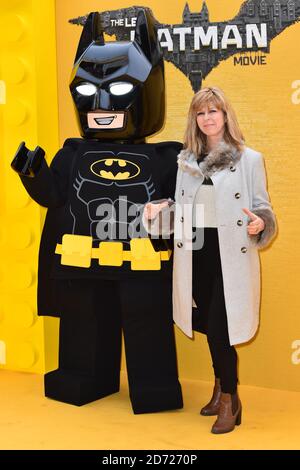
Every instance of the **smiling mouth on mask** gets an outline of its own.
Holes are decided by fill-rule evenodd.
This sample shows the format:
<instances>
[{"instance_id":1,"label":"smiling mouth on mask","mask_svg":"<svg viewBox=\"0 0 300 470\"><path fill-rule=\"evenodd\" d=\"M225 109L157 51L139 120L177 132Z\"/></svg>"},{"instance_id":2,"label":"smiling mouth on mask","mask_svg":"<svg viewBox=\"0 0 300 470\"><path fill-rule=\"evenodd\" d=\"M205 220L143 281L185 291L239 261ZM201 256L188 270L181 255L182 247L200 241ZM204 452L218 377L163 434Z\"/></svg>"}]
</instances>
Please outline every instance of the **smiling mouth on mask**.
<instances>
[{"instance_id":1,"label":"smiling mouth on mask","mask_svg":"<svg viewBox=\"0 0 300 470\"><path fill-rule=\"evenodd\" d=\"M117 115L113 115L115 116L108 116L100 118L94 118L94 121L99 125L110 125L117 117Z\"/></svg>"}]
</instances>

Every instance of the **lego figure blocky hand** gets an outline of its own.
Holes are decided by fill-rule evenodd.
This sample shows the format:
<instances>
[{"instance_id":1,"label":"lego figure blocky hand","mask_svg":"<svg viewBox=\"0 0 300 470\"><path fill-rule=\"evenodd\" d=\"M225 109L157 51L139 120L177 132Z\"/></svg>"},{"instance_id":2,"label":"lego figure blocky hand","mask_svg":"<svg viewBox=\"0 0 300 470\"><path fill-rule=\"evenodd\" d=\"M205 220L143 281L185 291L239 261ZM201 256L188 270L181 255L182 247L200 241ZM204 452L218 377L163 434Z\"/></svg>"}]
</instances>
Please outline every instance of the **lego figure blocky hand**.
<instances>
[{"instance_id":1,"label":"lego figure blocky hand","mask_svg":"<svg viewBox=\"0 0 300 470\"><path fill-rule=\"evenodd\" d=\"M142 208L152 200L174 197L177 168L177 155L183 146L177 142L146 143L145 138L161 129L164 119L164 69L153 17L149 11L141 9L137 19L136 38L133 42L105 42L98 13L91 13L88 17L81 36L71 78L70 89L82 138L67 139L48 167L45 158L32 179L20 172L22 183L35 201L48 208L39 252L38 309L39 315L60 316L59 369L45 374L45 393L47 397L77 405L82 405L118 391L119 385L122 329L124 334L130 397L134 413L143 413L182 408L182 396L178 377L172 315L172 263L169 250L163 248L155 252L141 222Z\"/></svg>"},{"instance_id":2,"label":"lego figure blocky hand","mask_svg":"<svg viewBox=\"0 0 300 470\"><path fill-rule=\"evenodd\" d=\"M25 146L25 142L22 142L19 147L13 160L11 166L18 174L23 176L34 177L39 170L41 166L43 158L44 158L45 152L41 147L37 146L35 150L31 151Z\"/></svg>"}]
</instances>

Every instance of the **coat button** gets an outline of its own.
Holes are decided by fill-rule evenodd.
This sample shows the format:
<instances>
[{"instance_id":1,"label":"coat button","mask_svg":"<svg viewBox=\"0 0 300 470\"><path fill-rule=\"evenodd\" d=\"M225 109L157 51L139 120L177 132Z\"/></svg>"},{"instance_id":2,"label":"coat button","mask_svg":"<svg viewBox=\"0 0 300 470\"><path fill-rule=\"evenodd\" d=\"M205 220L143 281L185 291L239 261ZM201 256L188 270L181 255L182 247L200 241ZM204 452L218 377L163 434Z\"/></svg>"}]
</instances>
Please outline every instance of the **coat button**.
<instances>
[{"instance_id":1,"label":"coat button","mask_svg":"<svg viewBox=\"0 0 300 470\"><path fill-rule=\"evenodd\" d=\"M237 223L238 226L242 226L243 225L243 221L242 220L238 220Z\"/></svg>"},{"instance_id":2,"label":"coat button","mask_svg":"<svg viewBox=\"0 0 300 470\"><path fill-rule=\"evenodd\" d=\"M246 253L247 252L247 248L246 247L242 247L241 250L242 253Z\"/></svg>"},{"instance_id":3,"label":"coat button","mask_svg":"<svg viewBox=\"0 0 300 470\"><path fill-rule=\"evenodd\" d=\"M177 243L177 247L180 248L184 247L183 246L183 244L184 243L181 242Z\"/></svg>"},{"instance_id":4,"label":"coat button","mask_svg":"<svg viewBox=\"0 0 300 470\"><path fill-rule=\"evenodd\" d=\"M236 170L237 169L233 166L230 166L230 170L231 172L235 172Z\"/></svg>"},{"instance_id":5,"label":"coat button","mask_svg":"<svg viewBox=\"0 0 300 470\"><path fill-rule=\"evenodd\" d=\"M180 220L183 224L184 221L184 217L181 217Z\"/></svg>"},{"instance_id":6,"label":"coat button","mask_svg":"<svg viewBox=\"0 0 300 470\"><path fill-rule=\"evenodd\" d=\"M242 196L241 195L240 193L236 193L235 196L236 199L238 199Z\"/></svg>"},{"instance_id":7,"label":"coat button","mask_svg":"<svg viewBox=\"0 0 300 470\"><path fill-rule=\"evenodd\" d=\"M184 196L184 190L181 191L182 196Z\"/></svg>"}]
</instances>

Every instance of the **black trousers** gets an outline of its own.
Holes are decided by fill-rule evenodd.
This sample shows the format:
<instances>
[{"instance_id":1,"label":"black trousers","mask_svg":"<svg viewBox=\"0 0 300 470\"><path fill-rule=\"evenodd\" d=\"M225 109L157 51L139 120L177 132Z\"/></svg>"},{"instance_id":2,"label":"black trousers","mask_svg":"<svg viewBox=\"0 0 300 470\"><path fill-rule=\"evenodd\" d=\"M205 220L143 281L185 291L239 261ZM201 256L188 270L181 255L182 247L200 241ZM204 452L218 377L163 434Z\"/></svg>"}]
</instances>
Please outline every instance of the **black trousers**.
<instances>
[{"instance_id":1,"label":"black trousers","mask_svg":"<svg viewBox=\"0 0 300 470\"><path fill-rule=\"evenodd\" d=\"M217 228L204 228L204 244L202 249L193 251L193 297L198 307L193 310L193 329L206 334L212 360L215 377L220 378L221 388L224 393L236 393L238 379L237 374L237 354L235 348L231 346L229 341L226 309L224 295L223 281L219 248Z\"/></svg>"},{"instance_id":2,"label":"black trousers","mask_svg":"<svg viewBox=\"0 0 300 470\"><path fill-rule=\"evenodd\" d=\"M182 404L181 388L178 379L177 365L172 315L171 280L160 277L148 281L135 279L118 281L104 280L60 280L60 289L63 289L60 326L59 355L59 369L46 375L45 380L46 396L77 405L84 404L119 390L121 347L121 333L123 328L130 396L134 413L142 413L181 408Z\"/></svg>"}]
</instances>

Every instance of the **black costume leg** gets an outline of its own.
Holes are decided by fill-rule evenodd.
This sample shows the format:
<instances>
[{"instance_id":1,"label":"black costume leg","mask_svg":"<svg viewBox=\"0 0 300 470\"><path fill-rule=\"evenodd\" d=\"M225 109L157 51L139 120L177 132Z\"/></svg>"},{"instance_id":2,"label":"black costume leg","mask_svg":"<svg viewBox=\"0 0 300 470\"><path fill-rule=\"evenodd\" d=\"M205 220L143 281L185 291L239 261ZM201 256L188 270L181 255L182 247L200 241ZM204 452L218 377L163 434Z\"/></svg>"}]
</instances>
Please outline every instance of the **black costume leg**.
<instances>
[{"instance_id":1,"label":"black costume leg","mask_svg":"<svg viewBox=\"0 0 300 470\"><path fill-rule=\"evenodd\" d=\"M157 280L142 281L134 280L120 281L120 293L122 308L122 315L125 343L127 368L131 402L135 414L183 408L181 389L178 379L177 365L172 313L172 300L171 279L158 278Z\"/></svg>"},{"instance_id":2,"label":"black costume leg","mask_svg":"<svg viewBox=\"0 0 300 470\"><path fill-rule=\"evenodd\" d=\"M45 395L50 398L80 406L118 391L119 386L121 344L121 319L118 293L117 288L118 282L102 280L98 281L76 280L60 281L62 303L61 310L59 347L59 369L45 375Z\"/></svg>"}]
</instances>

